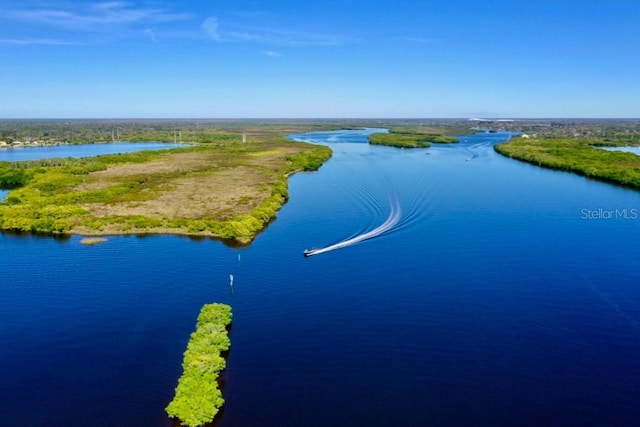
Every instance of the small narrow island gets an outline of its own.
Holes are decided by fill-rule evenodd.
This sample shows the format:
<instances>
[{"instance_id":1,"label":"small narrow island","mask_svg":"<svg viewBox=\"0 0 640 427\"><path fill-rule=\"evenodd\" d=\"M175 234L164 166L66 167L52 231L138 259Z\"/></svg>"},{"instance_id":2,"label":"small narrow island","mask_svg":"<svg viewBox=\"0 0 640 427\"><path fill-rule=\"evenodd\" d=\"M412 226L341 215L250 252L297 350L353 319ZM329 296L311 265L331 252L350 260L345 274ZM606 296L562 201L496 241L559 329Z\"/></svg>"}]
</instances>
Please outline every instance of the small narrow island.
<instances>
[{"instance_id":1,"label":"small narrow island","mask_svg":"<svg viewBox=\"0 0 640 427\"><path fill-rule=\"evenodd\" d=\"M197 319L196 331L192 333L184 355L183 364L183 373L178 382L174 398L165 409L170 417L179 419L182 424L191 427L200 426L213 421L217 413L224 403L221 390L218 386L218 375L226 368L226 362L222 354L230 349L230 340L228 334L228 329L231 323L232 315L231 306L224 304L215 303L204 305Z\"/></svg>"},{"instance_id":2,"label":"small narrow island","mask_svg":"<svg viewBox=\"0 0 640 427\"><path fill-rule=\"evenodd\" d=\"M401 148L428 148L432 143L443 144L450 144L460 142L457 138L450 136L446 136L441 133L435 133L432 131L417 130L400 128L393 128L387 133L374 133L369 136L369 144L374 145L380 145Z\"/></svg>"},{"instance_id":3,"label":"small narrow island","mask_svg":"<svg viewBox=\"0 0 640 427\"><path fill-rule=\"evenodd\" d=\"M629 142L612 141L596 138L591 139L577 138L531 138L526 136L512 139L508 142L498 144L494 146L495 151L508 157L543 167L571 172L591 178L620 185L640 189L640 156L627 152L603 150L597 147L611 147L629 145Z\"/></svg>"}]
</instances>

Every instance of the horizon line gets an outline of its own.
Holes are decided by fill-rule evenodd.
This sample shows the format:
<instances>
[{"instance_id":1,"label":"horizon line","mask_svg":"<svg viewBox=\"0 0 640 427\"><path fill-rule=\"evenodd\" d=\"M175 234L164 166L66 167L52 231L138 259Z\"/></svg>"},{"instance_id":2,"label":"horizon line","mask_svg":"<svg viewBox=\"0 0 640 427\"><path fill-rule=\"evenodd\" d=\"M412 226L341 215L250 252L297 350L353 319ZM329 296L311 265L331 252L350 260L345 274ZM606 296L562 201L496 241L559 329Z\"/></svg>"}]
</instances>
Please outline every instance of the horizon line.
<instances>
[{"instance_id":1,"label":"horizon line","mask_svg":"<svg viewBox=\"0 0 640 427\"><path fill-rule=\"evenodd\" d=\"M556 117L552 116L528 117L420 117L204 117L104 117L95 116L93 117L0 117L0 121L21 120L19 121L34 120L123 120L129 121L156 120L216 120L220 121L224 120L235 121L262 120L276 120L280 121L287 120L309 120L313 121L326 120L342 121L351 120L365 120L369 121L374 120L382 121L387 120L434 120L483 121L506 121L549 120L640 120L640 116L633 117L631 116L609 117L605 116L600 117L592 116L574 116Z\"/></svg>"}]
</instances>

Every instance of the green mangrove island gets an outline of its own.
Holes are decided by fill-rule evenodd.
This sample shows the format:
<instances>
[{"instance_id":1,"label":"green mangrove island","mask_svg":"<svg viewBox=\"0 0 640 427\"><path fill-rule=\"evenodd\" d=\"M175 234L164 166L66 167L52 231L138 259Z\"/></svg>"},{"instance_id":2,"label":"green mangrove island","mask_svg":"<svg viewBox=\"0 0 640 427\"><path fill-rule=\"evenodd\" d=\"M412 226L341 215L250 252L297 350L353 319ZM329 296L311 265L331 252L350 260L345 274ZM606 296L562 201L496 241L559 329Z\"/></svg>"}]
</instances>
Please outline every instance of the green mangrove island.
<instances>
[{"instance_id":1,"label":"green mangrove island","mask_svg":"<svg viewBox=\"0 0 640 427\"><path fill-rule=\"evenodd\" d=\"M200 426L211 422L225 402L218 384L218 375L226 368L226 362L222 354L230 349L230 341L228 333L232 317L231 306L224 304L214 303L205 305L202 309L197 319L196 331L192 333L185 352L182 365L183 373L178 382L175 392L175 397L166 408L166 412L170 417L179 419L182 425L191 427Z\"/></svg>"},{"instance_id":2,"label":"green mangrove island","mask_svg":"<svg viewBox=\"0 0 640 427\"><path fill-rule=\"evenodd\" d=\"M441 133L434 133L433 130L429 131L408 129L404 128L391 128L388 133L374 133L369 136L369 143L373 145L381 145L402 148L424 148L428 147L433 143L447 144L460 142L457 138L450 136L446 136Z\"/></svg>"},{"instance_id":3,"label":"green mangrove island","mask_svg":"<svg viewBox=\"0 0 640 427\"><path fill-rule=\"evenodd\" d=\"M56 234L79 234L89 236L126 234L175 234L208 236L247 244L271 221L288 198L288 176L295 172L316 170L332 155L329 147L290 141L281 136L283 128L278 126L276 130L254 129L243 134L215 131L203 132L197 140L204 142L172 149L98 156L78 159L64 158L14 162L0 162L0 187L13 189L0 205L0 230Z\"/></svg>"},{"instance_id":4,"label":"green mangrove island","mask_svg":"<svg viewBox=\"0 0 640 427\"><path fill-rule=\"evenodd\" d=\"M602 139L568 138L535 138L519 137L505 143L494 145L495 151L508 157L544 167L571 172L591 178L640 189L640 156L627 152L603 150L597 147L636 145L623 141L614 141Z\"/></svg>"}]
</instances>

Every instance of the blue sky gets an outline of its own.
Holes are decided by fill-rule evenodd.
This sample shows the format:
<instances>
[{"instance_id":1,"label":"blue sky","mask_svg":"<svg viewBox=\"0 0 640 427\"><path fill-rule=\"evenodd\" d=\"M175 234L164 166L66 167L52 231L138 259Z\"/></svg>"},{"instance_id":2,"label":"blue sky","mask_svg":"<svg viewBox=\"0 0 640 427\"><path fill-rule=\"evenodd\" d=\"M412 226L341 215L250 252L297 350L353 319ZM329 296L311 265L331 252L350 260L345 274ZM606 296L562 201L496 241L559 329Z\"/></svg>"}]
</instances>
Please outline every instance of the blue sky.
<instances>
[{"instance_id":1,"label":"blue sky","mask_svg":"<svg viewBox=\"0 0 640 427\"><path fill-rule=\"evenodd\" d=\"M4 0L0 5L0 118L134 118L363 117L640 117L640 2L635 0L542 0L532 1L502 0L288 1L122 1Z\"/></svg>"}]
</instances>

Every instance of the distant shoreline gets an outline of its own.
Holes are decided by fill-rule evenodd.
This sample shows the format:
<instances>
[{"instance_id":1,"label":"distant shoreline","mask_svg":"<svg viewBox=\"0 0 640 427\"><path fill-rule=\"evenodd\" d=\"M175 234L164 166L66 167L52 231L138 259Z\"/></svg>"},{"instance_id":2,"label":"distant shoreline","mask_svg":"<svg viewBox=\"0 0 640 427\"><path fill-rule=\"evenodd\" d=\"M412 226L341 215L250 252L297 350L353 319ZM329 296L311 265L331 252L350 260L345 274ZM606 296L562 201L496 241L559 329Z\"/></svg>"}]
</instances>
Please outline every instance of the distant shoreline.
<instances>
[{"instance_id":1,"label":"distant shoreline","mask_svg":"<svg viewBox=\"0 0 640 427\"><path fill-rule=\"evenodd\" d=\"M569 172L608 183L632 188L636 190L640 189L640 156L629 152L601 150L597 146L620 146L614 143L600 139L591 140L558 138L538 139L519 137L507 142L495 145L494 150L498 153L507 157L542 167Z\"/></svg>"}]
</instances>

